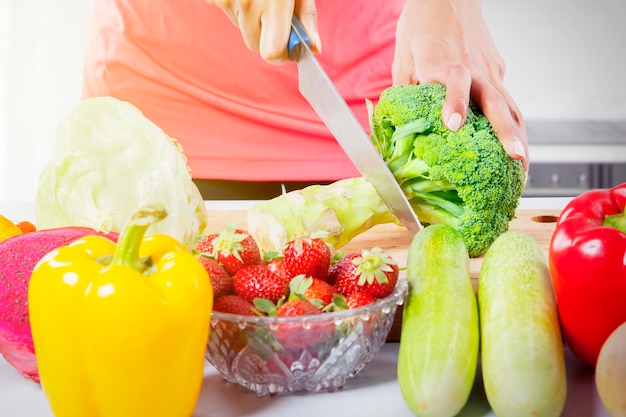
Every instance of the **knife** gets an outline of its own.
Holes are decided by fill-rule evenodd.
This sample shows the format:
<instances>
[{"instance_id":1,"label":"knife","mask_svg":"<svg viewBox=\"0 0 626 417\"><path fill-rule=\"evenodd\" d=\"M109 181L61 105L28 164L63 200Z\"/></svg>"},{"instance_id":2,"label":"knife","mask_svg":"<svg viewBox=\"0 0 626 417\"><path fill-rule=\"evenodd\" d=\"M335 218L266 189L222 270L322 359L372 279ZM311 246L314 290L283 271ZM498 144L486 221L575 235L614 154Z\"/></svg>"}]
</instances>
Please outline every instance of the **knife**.
<instances>
[{"instance_id":1,"label":"knife","mask_svg":"<svg viewBox=\"0 0 626 417\"><path fill-rule=\"evenodd\" d=\"M392 212L407 229L414 234L423 228L397 181L345 101L319 63L310 48L310 39L299 20L294 14L288 46L289 60L297 62L299 77L299 89L301 93L318 114L361 174L373 185L377 192Z\"/></svg>"}]
</instances>

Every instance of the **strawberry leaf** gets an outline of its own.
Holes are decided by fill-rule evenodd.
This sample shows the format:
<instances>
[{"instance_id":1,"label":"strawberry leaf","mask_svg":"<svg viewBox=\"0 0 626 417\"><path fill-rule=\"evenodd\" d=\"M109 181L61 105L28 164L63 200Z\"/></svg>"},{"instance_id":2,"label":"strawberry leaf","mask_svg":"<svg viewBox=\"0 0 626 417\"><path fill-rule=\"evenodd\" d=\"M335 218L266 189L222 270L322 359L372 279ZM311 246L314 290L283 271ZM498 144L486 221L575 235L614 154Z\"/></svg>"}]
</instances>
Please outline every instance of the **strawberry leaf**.
<instances>
[{"instance_id":1,"label":"strawberry leaf","mask_svg":"<svg viewBox=\"0 0 626 417\"><path fill-rule=\"evenodd\" d=\"M270 316L278 316L277 310L277 306L269 300L262 298L255 298L253 301L254 306L260 311Z\"/></svg>"}]
</instances>

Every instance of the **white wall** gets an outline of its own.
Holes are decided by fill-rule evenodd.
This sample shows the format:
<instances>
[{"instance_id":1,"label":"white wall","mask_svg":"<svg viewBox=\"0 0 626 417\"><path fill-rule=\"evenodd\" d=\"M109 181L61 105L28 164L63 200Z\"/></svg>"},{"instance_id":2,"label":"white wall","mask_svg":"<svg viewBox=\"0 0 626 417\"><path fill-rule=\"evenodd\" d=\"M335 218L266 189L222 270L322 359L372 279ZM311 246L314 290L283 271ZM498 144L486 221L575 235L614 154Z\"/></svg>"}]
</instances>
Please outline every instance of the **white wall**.
<instances>
[{"instance_id":1,"label":"white wall","mask_svg":"<svg viewBox=\"0 0 626 417\"><path fill-rule=\"evenodd\" d=\"M49 159L54 145L56 126L80 100L82 63L82 52L85 45L92 5L92 0L0 0L0 201L34 201L39 172Z\"/></svg>"},{"instance_id":2,"label":"white wall","mask_svg":"<svg viewBox=\"0 0 626 417\"><path fill-rule=\"evenodd\" d=\"M623 43L626 38L626 1L619 0L483 0L484 13L500 51L507 62L506 83L528 119L626 119L626 47ZM54 145L56 125L71 111L80 98L82 55L89 23L92 0L0 0L0 201L34 201L39 172L48 160Z\"/></svg>"},{"instance_id":3,"label":"white wall","mask_svg":"<svg viewBox=\"0 0 626 417\"><path fill-rule=\"evenodd\" d=\"M497 45L507 64L505 82L527 119L626 119L626 24L626 0L483 0L484 14Z\"/></svg>"}]
</instances>

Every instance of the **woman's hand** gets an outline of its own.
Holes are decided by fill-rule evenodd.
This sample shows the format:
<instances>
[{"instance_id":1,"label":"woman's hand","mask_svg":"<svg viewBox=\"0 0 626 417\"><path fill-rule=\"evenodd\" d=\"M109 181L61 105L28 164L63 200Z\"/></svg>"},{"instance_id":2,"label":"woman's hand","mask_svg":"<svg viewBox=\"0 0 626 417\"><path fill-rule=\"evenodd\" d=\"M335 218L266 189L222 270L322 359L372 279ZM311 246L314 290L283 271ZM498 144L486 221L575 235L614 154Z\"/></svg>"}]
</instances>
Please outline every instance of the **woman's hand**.
<instances>
[{"instance_id":1,"label":"woman's hand","mask_svg":"<svg viewBox=\"0 0 626 417\"><path fill-rule=\"evenodd\" d=\"M317 13L315 0L205 0L221 8L235 25L240 29L246 46L253 51L258 51L264 60L271 63L281 63L286 61L288 53L287 47L291 26L292 15L295 13L311 38L311 49L315 52L320 52L321 44L317 26Z\"/></svg>"},{"instance_id":2,"label":"woman's hand","mask_svg":"<svg viewBox=\"0 0 626 417\"><path fill-rule=\"evenodd\" d=\"M442 113L443 121L450 130L458 130L465 121L470 95L489 119L501 143L510 156L523 162L524 170L528 171L528 144L522 114L503 84L505 65L495 46L482 15L480 0L407 0L398 22L396 38L396 48L392 71L394 84L439 82L447 86L447 94Z\"/></svg>"}]
</instances>

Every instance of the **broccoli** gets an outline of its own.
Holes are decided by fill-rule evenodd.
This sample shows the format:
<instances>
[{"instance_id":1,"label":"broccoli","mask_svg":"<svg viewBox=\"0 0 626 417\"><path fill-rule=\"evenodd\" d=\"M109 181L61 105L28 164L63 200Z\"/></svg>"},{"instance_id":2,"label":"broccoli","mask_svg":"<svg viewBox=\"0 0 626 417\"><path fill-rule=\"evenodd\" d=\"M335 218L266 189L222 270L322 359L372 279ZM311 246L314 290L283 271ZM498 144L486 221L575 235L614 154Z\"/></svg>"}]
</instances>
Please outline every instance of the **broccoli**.
<instances>
[{"instance_id":1,"label":"broccoli","mask_svg":"<svg viewBox=\"0 0 626 417\"><path fill-rule=\"evenodd\" d=\"M444 127L441 112L446 90L442 84L392 86L383 91L376 106L369 102L372 141L396 178L420 220L425 225L445 223L460 231L469 254L473 257L483 254L495 239L508 229L509 223L514 217L524 187L525 177L521 163L509 157L498 140L490 124L474 103L470 103L466 121L459 131L453 132ZM280 251L289 240L299 236L320 236L336 248L340 248L357 235L378 224L398 222L371 184L363 176L338 181L328 185L314 185L255 204L248 212L248 229L264 251Z\"/></svg>"},{"instance_id":2,"label":"broccoli","mask_svg":"<svg viewBox=\"0 0 626 417\"><path fill-rule=\"evenodd\" d=\"M471 257L482 255L495 239L508 229L510 221L514 218L525 183L525 175L520 161L512 159L505 151L498 140L490 123L474 103L470 102L466 122L457 132L450 131L443 124L441 112L446 90L440 83L394 86L383 91L375 108L369 103L370 111L371 139L396 178L420 220L424 224L444 223L455 227L462 236Z\"/></svg>"}]
</instances>

